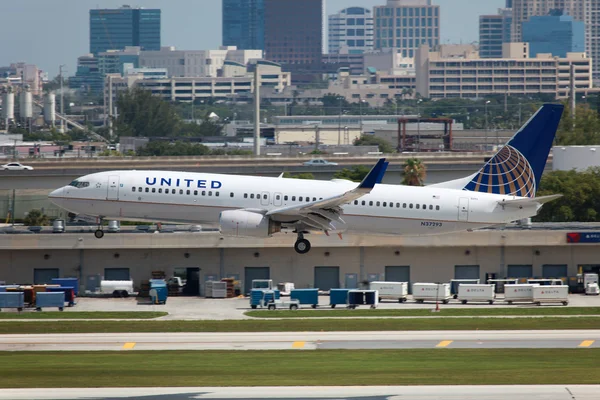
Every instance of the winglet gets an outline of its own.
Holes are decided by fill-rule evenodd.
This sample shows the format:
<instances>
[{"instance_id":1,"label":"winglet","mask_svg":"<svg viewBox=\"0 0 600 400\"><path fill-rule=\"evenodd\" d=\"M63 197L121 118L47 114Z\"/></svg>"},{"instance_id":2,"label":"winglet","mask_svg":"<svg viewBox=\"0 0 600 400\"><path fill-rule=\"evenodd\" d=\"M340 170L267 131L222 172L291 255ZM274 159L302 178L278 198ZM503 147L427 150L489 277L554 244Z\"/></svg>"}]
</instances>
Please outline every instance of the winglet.
<instances>
[{"instance_id":1,"label":"winglet","mask_svg":"<svg viewBox=\"0 0 600 400\"><path fill-rule=\"evenodd\" d=\"M371 189L378 183L382 180L387 167L386 159L382 157L377 163L371 170L363 180L358 187L360 189Z\"/></svg>"}]
</instances>

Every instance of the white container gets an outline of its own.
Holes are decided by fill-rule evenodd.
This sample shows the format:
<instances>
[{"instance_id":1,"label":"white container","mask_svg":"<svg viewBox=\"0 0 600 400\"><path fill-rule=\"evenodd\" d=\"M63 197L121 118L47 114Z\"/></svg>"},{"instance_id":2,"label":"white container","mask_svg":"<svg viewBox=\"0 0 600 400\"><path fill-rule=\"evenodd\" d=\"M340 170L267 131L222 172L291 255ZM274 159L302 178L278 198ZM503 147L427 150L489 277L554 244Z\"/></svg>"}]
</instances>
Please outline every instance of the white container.
<instances>
[{"instance_id":1,"label":"white container","mask_svg":"<svg viewBox=\"0 0 600 400\"><path fill-rule=\"evenodd\" d=\"M506 284L504 287L505 296L505 300L508 304L512 304L514 302L533 302L533 288L541 285L538 284Z\"/></svg>"},{"instance_id":2,"label":"white container","mask_svg":"<svg viewBox=\"0 0 600 400\"><path fill-rule=\"evenodd\" d=\"M115 295L116 294L123 295L127 294L128 295L134 293L133 288L133 280L125 281L112 281L102 280L100 283L100 292L104 294L111 294Z\"/></svg>"},{"instance_id":3,"label":"white container","mask_svg":"<svg viewBox=\"0 0 600 400\"><path fill-rule=\"evenodd\" d=\"M374 282L370 282L369 287L372 290L377 290L379 298L378 299L380 303L382 299L396 300L401 303L407 301L408 291L408 282L388 282L376 281Z\"/></svg>"},{"instance_id":4,"label":"white container","mask_svg":"<svg viewBox=\"0 0 600 400\"><path fill-rule=\"evenodd\" d=\"M558 285L550 286L544 285L546 286L537 286L533 287L533 302L539 305L542 303L561 303L564 305L568 305L568 293L569 287L566 285Z\"/></svg>"},{"instance_id":5,"label":"white container","mask_svg":"<svg viewBox=\"0 0 600 400\"><path fill-rule=\"evenodd\" d=\"M458 300L463 304L467 304L467 302L488 302L489 304L493 304L495 299L495 284L460 284L458 290Z\"/></svg>"},{"instance_id":6,"label":"white container","mask_svg":"<svg viewBox=\"0 0 600 400\"><path fill-rule=\"evenodd\" d=\"M287 282L283 283L279 283L277 286L281 296L289 296L291 292L291 291L295 289L295 284L290 282Z\"/></svg>"},{"instance_id":7,"label":"white container","mask_svg":"<svg viewBox=\"0 0 600 400\"><path fill-rule=\"evenodd\" d=\"M227 282L216 281L212 283L212 298L226 298L227 296Z\"/></svg>"},{"instance_id":8,"label":"white container","mask_svg":"<svg viewBox=\"0 0 600 400\"><path fill-rule=\"evenodd\" d=\"M441 301L446 305L450 300L451 296L449 283L435 284L437 283L414 283L413 286L413 299L418 302L422 303L425 301Z\"/></svg>"},{"instance_id":9,"label":"white container","mask_svg":"<svg viewBox=\"0 0 600 400\"><path fill-rule=\"evenodd\" d=\"M212 298L213 296L213 290L212 292L213 285L213 281L206 281L205 284L205 297L208 298Z\"/></svg>"}]
</instances>

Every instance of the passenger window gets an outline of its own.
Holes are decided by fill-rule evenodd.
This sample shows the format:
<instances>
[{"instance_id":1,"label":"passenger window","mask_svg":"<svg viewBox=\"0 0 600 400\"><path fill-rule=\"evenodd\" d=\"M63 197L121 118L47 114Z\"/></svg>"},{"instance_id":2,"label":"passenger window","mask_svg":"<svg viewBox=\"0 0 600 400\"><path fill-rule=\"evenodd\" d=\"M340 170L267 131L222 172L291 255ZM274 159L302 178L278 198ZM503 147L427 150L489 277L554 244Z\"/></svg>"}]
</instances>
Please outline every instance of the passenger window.
<instances>
[{"instance_id":1,"label":"passenger window","mask_svg":"<svg viewBox=\"0 0 600 400\"><path fill-rule=\"evenodd\" d=\"M244 198L248 198L248 194L246 192L244 195Z\"/></svg>"},{"instance_id":2,"label":"passenger window","mask_svg":"<svg viewBox=\"0 0 600 400\"><path fill-rule=\"evenodd\" d=\"M260 200L261 199L261 195L259 193L258 195L257 193L256 198Z\"/></svg>"},{"instance_id":3,"label":"passenger window","mask_svg":"<svg viewBox=\"0 0 600 400\"><path fill-rule=\"evenodd\" d=\"M369 206L373 206L373 201L370 201L369 204Z\"/></svg>"},{"instance_id":4,"label":"passenger window","mask_svg":"<svg viewBox=\"0 0 600 400\"><path fill-rule=\"evenodd\" d=\"M426 210L427 209L427 205L424 204L423 206L423 210Z\"/></svg>"},{"instance_id":5,"label":"passenger window","mask_svg":"<svg viewBox=\"0 0 600 400\"><path fill-rule=\"evenodd\" d=\"M403 203L403 208L407 208L407 203Z\"/></svg>"},{"instance_id":6,"label":"passenger window","mask_svg":"<svg viewBox=\"0 0 600 400\"><path fill-rule=\"evenodd\" d=\"M410 210L411 209L413 209L413 205L411 202L409 205Z\"/></svg>"},{"instance_id":7,"label":"passenger window","mask_svg":"<svg viewBox=\"0 0 600 400\"><path fill-rule=\"evenodd\" d=\"M284 197L285 202L286 201L288 201L288 197L286 194Z\"/></svg>"},{"instance_id":8,"label":"passenger window","mask_svg":"<svg viewBox=\"0 0 600 400\"><path fill-rule=\"evenodd\" d=\"M376 203L377 208L378 207L380 206L380 202L378 200Z\"/></svg>"},{"instance_id":9,"label":"passenger window","mask_svg":"<svg viewBox=\"0 0 600 400\"><path fill-rule=\"evenodd\" d=\"M158 193L162 193L162 188L159 188L158 191Z\"/></svg>"},{"instance_id":10,"label":"passenger window","mask_svg":"<svg viewBox=\"0 0 600 400\"><path fill-rule=\"evenodd\" d=\"M430 205L429 208L431 210L433 210L433 205Z\"/></svg>"},{"instance_id":11,"label":"passenger window","mask_svg":"<svg viewBox=\"0 0 600 400\"><path fill-rule=\"evenodd\" d=\"M136 190L136 189L134 186L132 189L132 192L135 192Z\"/></svg>"},{"instance_id":12,"label":"passenger window","mask_svg":"<svg viewBox=\"0 0 600 400\"><path fill-rule=\"evenodd\" d=\"M263 194L263 199L266 200L268 196L265 194L264 196Z\"/></svg>"},{"instance_id":13,"label":"passenger window","mask_svg":"<svg viewBox=\"0 0 600 400\"><path fill-rule=\"evenodd\" d=\"M196 196L198 195L198 191L196 189L194 192L195 197Z\"/></svg>"},{"instance_id":14,"label":"passenger window","mask_svg":"<svg viewBox=\"0 0 600 400\"><path fill-rule=\"evenodd\" d=\"M354 205L358 205L358 200L355 200L354 203Z\"/></svg>"},{"instance_id":15,"label":"passenger window","mask_svg":"<svg viewBox=\"0 0 600 400\"><path fill-rule=\"evenodd\" d=\"M219 197L219 192L215 192L215 196L218 197ZM232 195L232 197L233 197L233 196Z\"/></svg>"},{"instance_id":16,"label":"passenger window","mask_svg":"<svg viewBox=\"0 0 600 400\"><path fill-rule=\"evenodd\" d=\"M292 196L292 201L296 201L296 196Z\"/></svg>"},{"instance_id":17,"label":"passenger window","mask_svg":"<svg viewBox=\"0 0 600 400\"><path fill-rule=\"evenodd\" d=\"M310 197L307 197L306 200L308 202L310 202Z\"/></svg>"},{"instance_id":18,"label":"passenger window","mask_svg":"<svg viewBox=\"0 0 600 400\"><path fill-rule=\"evenodd\" d=\"M212 191L209 191L208 194L208 196L212 196Z\"/></svg>"},{"instance_id":19,"label":"passenger window","mask_svg":"<svg viewBox=\"0 0 600 400\"><path fill-rule=\"evenodd\" d=\"M232 198L234 197L234 193L232 191L230 194L231 199Z\"/></svg>"},{"instance_id":20,"label":"passenger window","mask_svg":"<svg viewBox=\"0 0 600 400\"><path fill-rule=\"evenodd\" d=\"M420 209L420 204L416 204L416 209Z\"/></svg>"},{"instance_id":21,"label":"passenger window","mask_svg":"<svg viewBox=\"0 0 600 400\"><path fill-rule=\"evenodd\" d=\"M206 191L202 191L201 195L204 196L206 196Z\"/></svg>"},{"instance_id":22,"label":"passenger window","mask_svg":"<svg viewBox=\"0 0 600 400\"><path fill-rule=\"evenodd\" d=\"M362 206L365 206L366 205L366 201L362 201Z\"/></svg>"},{"instance_id":23,"label":"passenger window","mask_svg":"<svg viewBox=\"0 0 600 400\"><path fill-rule=\"evenodd\" d=\"M277 200L280 200L281 198L280 194L279 196L278 194L276 197Z\"/></svg>"},{"instance_id":24,"label":"passenger window","mask_svg":"<svg viewBox=\"0 0 600 400\"><path fill-rule=\"evenodd\" d=\"M316 197L313 197L313 201L316 201L317 200Z\"/></svg>"},{"instance_id":25,"label":"passenger window","mask_svg":"<svg viewBox=\"0 0 600 400\"><path fill-rule=\"evenodd\" d=\"M155 193L156 192L156 188L152 188L152 193Z\"/></svg>"},{"instance_id":26,"label":"passenger window","mask_svg":"<svg viewBox=\"0 0 600 400\"><path fill-rule=\"evenodd\" d=\"M142 187L139 187L138 190L138 192L142 192L143 191Z\"/></svg>"},{"instance_id":27,"label":"passenger window","mask_svg":"<svg viewBox=\"0 0 600 400\"><path fill-rule=\"evenodd\" d=\"M191 194L191 191L189 190L187 190L186 194L189 195Z\"/></svg>"},{"instance_id":28,"label":"passenger window","mask_svg":"<svg viewBox=\"0 0 600 400\"><path fill-rule=\"evenodd\" d=\"M180 189L180 194L182 195L184 193L183 189Z\"/></svg>"},{"instance_id":29,"label":"passenger window","mask_svg":"<svg viewBox=\"0 0 600 400\"><path fill-rule=\"evenodd\" d=\"M252 199L254 199L254 194L251 194L250 197Z\"/></svg>"},{"instance_id":30,"label":"passenger window","mask_svg":"<svg viewBox=\"0 0 600 400\"><path fill-rule=\"evenodd\" d=\"M440 210L440 206L438 206L440 205L436 206L436 210L440 211L438 210Z\"/></svg>"},{"instance_id":31,"label":"passenger window","mask_svg":"<svg viewBox=\"0 0 600 400\"><path fill-rule=\"evenodd\" d=\"M400 203L396 203L396 208L400 208Z\"/></svg>"},{"instance_id":32,"label":"passenger window","mask_svg":"<svg viewBox=\"0 0 600 400\"><path fill-rule=\"evenodd\" d=\"M387 207L387 202L383 202L383 207Z\"/></svg>"},{"instance_id":33,"label":"passenger window","mask_svg":"<svg viewBox=\"0 0 600 400\"><path fill-rule=\"evenodd\" d=\"M394 203L390 202L389 205L390 208L393 208L394 207Z\"/></svg>"},{"instance_id":34,"label":"passenger window","mask_svg":"<svg viewBox=\"0 0 600 400\"><path fill-rule=\"evenodd\" d=\"M301 195L299 198L299 201L303 201L303 197Z\"/></svg>"},{"instance_id":35,"label":"passenger window","mask_svg":"<svg viewBox=\"0 0 600 400\"><path fill-rule=\"evenodd\" d=\"M145 189L146 194L147 193L149 192L149 188L147 186Z\"/></svg>"}]
</instances>

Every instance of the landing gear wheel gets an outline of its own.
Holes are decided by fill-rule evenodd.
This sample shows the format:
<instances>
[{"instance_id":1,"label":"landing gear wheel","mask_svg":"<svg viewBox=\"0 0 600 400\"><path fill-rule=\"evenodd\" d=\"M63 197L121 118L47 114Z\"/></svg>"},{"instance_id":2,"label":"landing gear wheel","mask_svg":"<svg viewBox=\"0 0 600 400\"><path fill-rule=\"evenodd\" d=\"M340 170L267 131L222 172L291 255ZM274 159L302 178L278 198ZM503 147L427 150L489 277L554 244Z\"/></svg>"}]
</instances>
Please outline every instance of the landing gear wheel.
<instances>
[{"instance_id":1,"label":"landing gear wheel","mask_svg":"<svg viewBox=\"0 0 600 400\"><path fill-rule=\"evenodd\" d=\"M297 240L294 246L295 251L300 254L305 254L309 252L311 248L311 245L309 241L305 239L300 239L298 240Z\"/></svg>"},{"instance_id":2,"label":"landing gear wheel","mask_svg":"<svg viewBox=\"0 0 600 400\"><path fill-rule=\"evenodd\" d=\"M104 237L104 233L103 230L99 229L97 229L94 234L97 239L102 239Z\"/></svg>"}]
</instances>

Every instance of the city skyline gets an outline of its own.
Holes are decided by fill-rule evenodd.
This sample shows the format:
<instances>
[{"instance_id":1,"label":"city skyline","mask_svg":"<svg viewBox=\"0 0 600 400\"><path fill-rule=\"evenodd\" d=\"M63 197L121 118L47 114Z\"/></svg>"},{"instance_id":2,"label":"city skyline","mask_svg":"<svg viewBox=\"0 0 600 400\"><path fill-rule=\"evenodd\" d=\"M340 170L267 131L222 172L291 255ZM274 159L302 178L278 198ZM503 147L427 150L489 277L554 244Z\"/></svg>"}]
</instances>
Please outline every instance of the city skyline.
<instances>
[{"instance_id":1,"label":"city skyline","mask_svg":"<svg viewBox=\"0 0 600 400\"><path fill-rule=\"evenodd\" d=\"M4 50L0 55L0 66L22 61L37 65L43 70L48 72L51 78L57 75L60 64L66 64L66 75L74 75L76 67L77 57L87 53L89 49L89 10L97 8L117 8L123 5L123 0L81 0L74 2L67 0L54 0L50 3L42 0L26 0L19 2L10 2L3 5L4 24L0 24L0 47ZM212 1L208 4L191 0L181 0L174 4L156 0L140 0L130 5L148 8L160 8L162 12L162 46L175 46L179 49L196 50L218 48L221 44L221 1ZM468 0L434 0L433 3L441 6L441 43L473 42L478 39L478 19L480 14L494 13L505 4L505 0L487 0L481 3ZM376 5L386 4L386 0L326 0L326 14L328 15L350 6L361 6L371 8ZM28 31L22 29L29 24ZM456 19L462 22L456 24Z\"/></svg>"}]
</instances>

